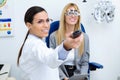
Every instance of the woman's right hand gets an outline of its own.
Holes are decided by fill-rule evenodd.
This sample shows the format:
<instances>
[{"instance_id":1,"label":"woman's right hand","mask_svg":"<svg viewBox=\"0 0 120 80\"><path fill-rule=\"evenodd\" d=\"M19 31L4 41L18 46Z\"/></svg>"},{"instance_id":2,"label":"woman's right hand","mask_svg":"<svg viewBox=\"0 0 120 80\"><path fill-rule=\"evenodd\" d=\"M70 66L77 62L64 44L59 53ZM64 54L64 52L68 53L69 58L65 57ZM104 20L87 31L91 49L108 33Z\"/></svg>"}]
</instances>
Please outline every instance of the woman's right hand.
<instances>
[{"instance_id":1,"label":"woman's right hand","mask_svg":"<svg viewBox=\"0 0 120 80\"><path fill-rule=\"evenodd\" d=\"M64 48L67 50L69 50L73 48L78 48L80 45L81 47L81 43L83 42L83 34L82 34L78 37L74 39L70 37L72 36L70 36L66 37L66 38L63 43L64 44Z\"/></svg>"}]
</instances>

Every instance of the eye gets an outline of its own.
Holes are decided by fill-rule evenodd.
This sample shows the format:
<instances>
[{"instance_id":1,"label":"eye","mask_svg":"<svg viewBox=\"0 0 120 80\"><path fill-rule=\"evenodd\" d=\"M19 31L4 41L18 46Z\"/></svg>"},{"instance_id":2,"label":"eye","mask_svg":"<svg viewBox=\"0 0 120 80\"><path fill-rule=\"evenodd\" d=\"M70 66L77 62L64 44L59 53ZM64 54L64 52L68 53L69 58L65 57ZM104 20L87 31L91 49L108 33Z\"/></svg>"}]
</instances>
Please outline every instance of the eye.
<instances>
[{"instance_id":1,"label":"eye","mask_svg":"<svg viewBox=\"0 0 120 80\"><path fill-rule=\"evenodd\" d=\"M69 15L73 14L73 12L69 12Z\"/></svg>"},{"instance_id":2,"label":"eye","mask_svg":"<svg viewBox=\"0 0 120 80\"><path fill-rule=\"evenodd\" d=\"M70 12L73 12L75 10L70 10Z\"/></svg>"},{"instance_id":3,"label":"eye","mask_svg":"<svg viewBox=\"0 0 120 80\"><path fill-rule=\"evenodd\" d=\"M76 12L73 13L77 16L79 14Z\"/></svg>"},{"instance_id":4,"label":"eye","mask_svg":"<svg viewBox=\"0 0 120 80\"><path fill-rule=\"evenodd\" d=\"M43 20L39 20L38 23L43 23L44 21Z\"/></svg>"},{"instance_id":5,"label":"eye","mask_svg":"<svg viewBox=\"0 0 120 80\"><path fill-rule=\"evenodd\" d=\"M46 22L49 23L50 21L50 19L46 19Z\"/></svg>"},{"instance_id":6,"label":"eye","mask_svg":"<svg viewBox=\"0 0 120 80\"><path fill-rule=\"evenodd\" d=\"M45 21L48 23L52 21L53 21L53 20L49 18Z\"/></svg>"}]
</instances>

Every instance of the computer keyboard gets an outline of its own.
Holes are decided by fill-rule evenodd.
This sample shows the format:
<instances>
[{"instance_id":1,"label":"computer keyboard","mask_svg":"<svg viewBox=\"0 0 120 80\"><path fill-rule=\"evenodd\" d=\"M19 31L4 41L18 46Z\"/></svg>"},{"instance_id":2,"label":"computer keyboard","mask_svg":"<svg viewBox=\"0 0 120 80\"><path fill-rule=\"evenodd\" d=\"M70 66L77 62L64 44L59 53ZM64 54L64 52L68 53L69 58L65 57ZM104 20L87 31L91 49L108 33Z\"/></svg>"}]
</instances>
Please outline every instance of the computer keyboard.
<instances>
[{"instance_id":1,"label":"computer keyboard","mask_svg":"<svg viewBox=\"0 0 120 80\"><path fill-rule=\"evenodd\" d=\"M0 72L1 70L4 65L5 64L0 64Z\"/></svg>"}]
</instances>

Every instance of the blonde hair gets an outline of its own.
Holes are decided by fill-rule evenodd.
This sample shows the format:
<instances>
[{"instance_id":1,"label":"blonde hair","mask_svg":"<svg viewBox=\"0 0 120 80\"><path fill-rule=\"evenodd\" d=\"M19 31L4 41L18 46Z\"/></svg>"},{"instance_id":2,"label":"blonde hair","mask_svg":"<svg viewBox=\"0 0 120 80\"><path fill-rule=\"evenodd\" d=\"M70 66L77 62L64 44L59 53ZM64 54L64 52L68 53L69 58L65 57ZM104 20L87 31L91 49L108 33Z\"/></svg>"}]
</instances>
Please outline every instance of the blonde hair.
<instances>
[{"instance_id":1,"label":"blonde hair","mask_svg":"<svg viewBox=\"0 0 120 80\"><path fill-rule=\"evenodd\" d=\"M66 39L65 38L65 30L66 32L65 23L65 14L67 10L69 7L73 7L80 13L78 6L74 3L68 3L64 8L61 15L59 28L57 32L56 33L56 37L58 46L60 43L61 45L62 40ZM74 31L81 29L80 26L80 21L81 17L79 15L78 17L78 21L76 25L75 23L75 26ZM84 50L84 39L82 43L82 44L79 48L79 53L81 56Z\"/></svg>"}]
</instances>

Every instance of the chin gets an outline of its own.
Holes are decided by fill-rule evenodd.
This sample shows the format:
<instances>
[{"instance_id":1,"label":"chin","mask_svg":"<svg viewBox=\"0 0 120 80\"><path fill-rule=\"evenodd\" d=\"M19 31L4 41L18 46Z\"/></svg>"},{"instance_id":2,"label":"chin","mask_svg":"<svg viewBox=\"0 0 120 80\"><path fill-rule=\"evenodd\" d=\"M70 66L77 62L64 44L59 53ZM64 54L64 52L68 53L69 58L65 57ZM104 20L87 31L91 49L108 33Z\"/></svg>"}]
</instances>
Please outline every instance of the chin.
<instances>
[{"instance_id":1,"label":"chin","mask_svg":"<svg viewBox=\"0 0 120 80\"><path fill-rule=\"evenodd\" d=\"M47 34L43 35L46 37L49 35Z\"/></svg>"}]
</instances>

